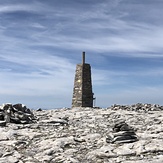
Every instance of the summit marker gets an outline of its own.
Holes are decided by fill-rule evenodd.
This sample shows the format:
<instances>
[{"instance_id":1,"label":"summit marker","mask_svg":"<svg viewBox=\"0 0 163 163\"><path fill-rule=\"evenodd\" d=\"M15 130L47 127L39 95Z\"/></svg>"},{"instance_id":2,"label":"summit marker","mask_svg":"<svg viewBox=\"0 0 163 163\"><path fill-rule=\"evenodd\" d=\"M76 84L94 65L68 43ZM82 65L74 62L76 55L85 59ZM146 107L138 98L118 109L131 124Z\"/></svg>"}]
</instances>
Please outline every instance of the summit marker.
<instances>
[{"instance_id":1,"label":"summit marker","mask_svg":"<svg viewBox=\"0 0 163 163\"><path fill-rule=\"evenodd\" d=\"M72 107L93 107L93 98L92 85L91 72L91 68L90 64L86 63L85 62L85 52L83 52L82 55L82 62L81 64L77 64L76 69L74 84L73 93L72 103Z\"/></svg>"}]
</instances>

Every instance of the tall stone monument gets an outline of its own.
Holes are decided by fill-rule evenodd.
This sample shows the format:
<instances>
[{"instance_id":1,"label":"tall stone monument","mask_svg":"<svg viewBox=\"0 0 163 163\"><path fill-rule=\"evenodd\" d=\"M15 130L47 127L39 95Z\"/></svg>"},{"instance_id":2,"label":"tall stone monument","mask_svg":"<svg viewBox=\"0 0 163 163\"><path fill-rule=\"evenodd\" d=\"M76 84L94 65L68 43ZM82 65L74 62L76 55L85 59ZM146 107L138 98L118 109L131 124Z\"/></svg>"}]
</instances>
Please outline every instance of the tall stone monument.
<instances>
[{"instance_id":1,"label":"tall stone monument","mask_svg":"<svg viewBox=\"0 0 163 163\"><path fill-rule=\"evenodd\" d=\"M91 68L90 64L85 63L85 52L83 52L82 57L82 62L81 64L77 64L76 69L74 84L73 93L72 103L72 107L93 107L93 96L92 87L91 72Z\"/></svg>"}]
</instances>

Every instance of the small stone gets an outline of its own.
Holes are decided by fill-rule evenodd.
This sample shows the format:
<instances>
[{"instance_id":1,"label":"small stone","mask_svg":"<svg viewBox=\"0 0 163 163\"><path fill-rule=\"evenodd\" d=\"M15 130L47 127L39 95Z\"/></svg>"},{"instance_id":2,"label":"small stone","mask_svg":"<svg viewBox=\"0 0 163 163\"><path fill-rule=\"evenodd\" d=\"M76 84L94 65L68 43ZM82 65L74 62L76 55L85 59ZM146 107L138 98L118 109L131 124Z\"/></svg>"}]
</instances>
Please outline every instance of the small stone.
<instances>
[{"instance_id":1,"label":"small stone","mask_svg":"<svg viewBox=\"0 0 163 163\"><path fill-rule=\"evenodd\" d=\"M35 111L43 111L41 110L43 109L39 108Z\"/></svg>"},{"instance_id":2,"label":"small stone","mask_svg":"<svg viewBox=\"0 0 163 163\"><path fill-rule=\"evenodd\" d=\"M4 116L0 111L0 121L3 121L4 120Z\"/></svg>"},{"instance_id":3,"label":"small stone","mask_svg":"<svg viewBox=\"0 0 163 163\"><path fill-rule=\"evenodd\" d=\"M0 121L0 126L5 127L6 125L6 121Z\"/></svg>"},{"instance_id":4,"label":"small stone","mask_svg":"<svg viewBox=\"0 0 163 163\"><path fill-rule=\"evenodd\" d=\"M75 136L74 141L78 142L82 143L80 142L84 142L87 141L83 138L80 138L76 137Z\"/></svg>"}]
</instances>

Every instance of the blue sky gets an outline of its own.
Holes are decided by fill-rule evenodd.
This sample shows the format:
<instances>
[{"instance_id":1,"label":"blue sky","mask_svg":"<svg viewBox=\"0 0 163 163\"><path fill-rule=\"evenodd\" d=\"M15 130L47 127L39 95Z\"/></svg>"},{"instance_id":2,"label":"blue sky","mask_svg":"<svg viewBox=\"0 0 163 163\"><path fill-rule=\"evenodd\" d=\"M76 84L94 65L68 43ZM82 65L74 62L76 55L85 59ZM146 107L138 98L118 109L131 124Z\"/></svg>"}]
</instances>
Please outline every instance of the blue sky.
<instances>
[{"instance_id":1,"label":"blue sky","mask_svg":"<svg viewBox=\"0 0 163 163\"><path fill-rule=\"evenodd\" d=\"M82 0L19 0L1 0L0 5L0 103L23 103L29 107L34 108L40 107L47 108L70 107L71 103L76 64L81 62L81 57L82 51L86 51L86 62L91 64L92 70L92 75L93 91L97 99L96 106L107 107L113 104L131 104L140 102L145 103L155 103L163 105L163 9L163 0L157 0Z\"/></svg>"}]
</instances>

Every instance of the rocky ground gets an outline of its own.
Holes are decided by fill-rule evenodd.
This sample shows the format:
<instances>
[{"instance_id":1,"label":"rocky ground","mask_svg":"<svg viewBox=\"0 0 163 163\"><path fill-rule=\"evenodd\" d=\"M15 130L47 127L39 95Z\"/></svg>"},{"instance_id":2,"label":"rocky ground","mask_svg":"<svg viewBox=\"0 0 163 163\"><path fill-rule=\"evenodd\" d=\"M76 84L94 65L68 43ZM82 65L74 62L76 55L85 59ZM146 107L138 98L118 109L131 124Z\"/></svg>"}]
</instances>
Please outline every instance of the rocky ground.
<instances>
[{"instance_id":1,"label":"rocky ground","mask_svg":"<svg viewBox=\"0 0 163 163\"><path fill-rule=\"evenodd\" d=\"M163 106L145 104L137 104L135 105L127 106L115 105L111 107L103 109L101 108L66 108L62 109L33 111L33 121L30 119L29 123L24 123L24 121L17 119L15 123L8 120L5 126L0 125L0 163L163 163ZM3 108L1 108L2 115L4 115ZM15 121L15 117L11 119ZM15 112L11 114L14 116Z\"/></svg>"}]
</instances>

